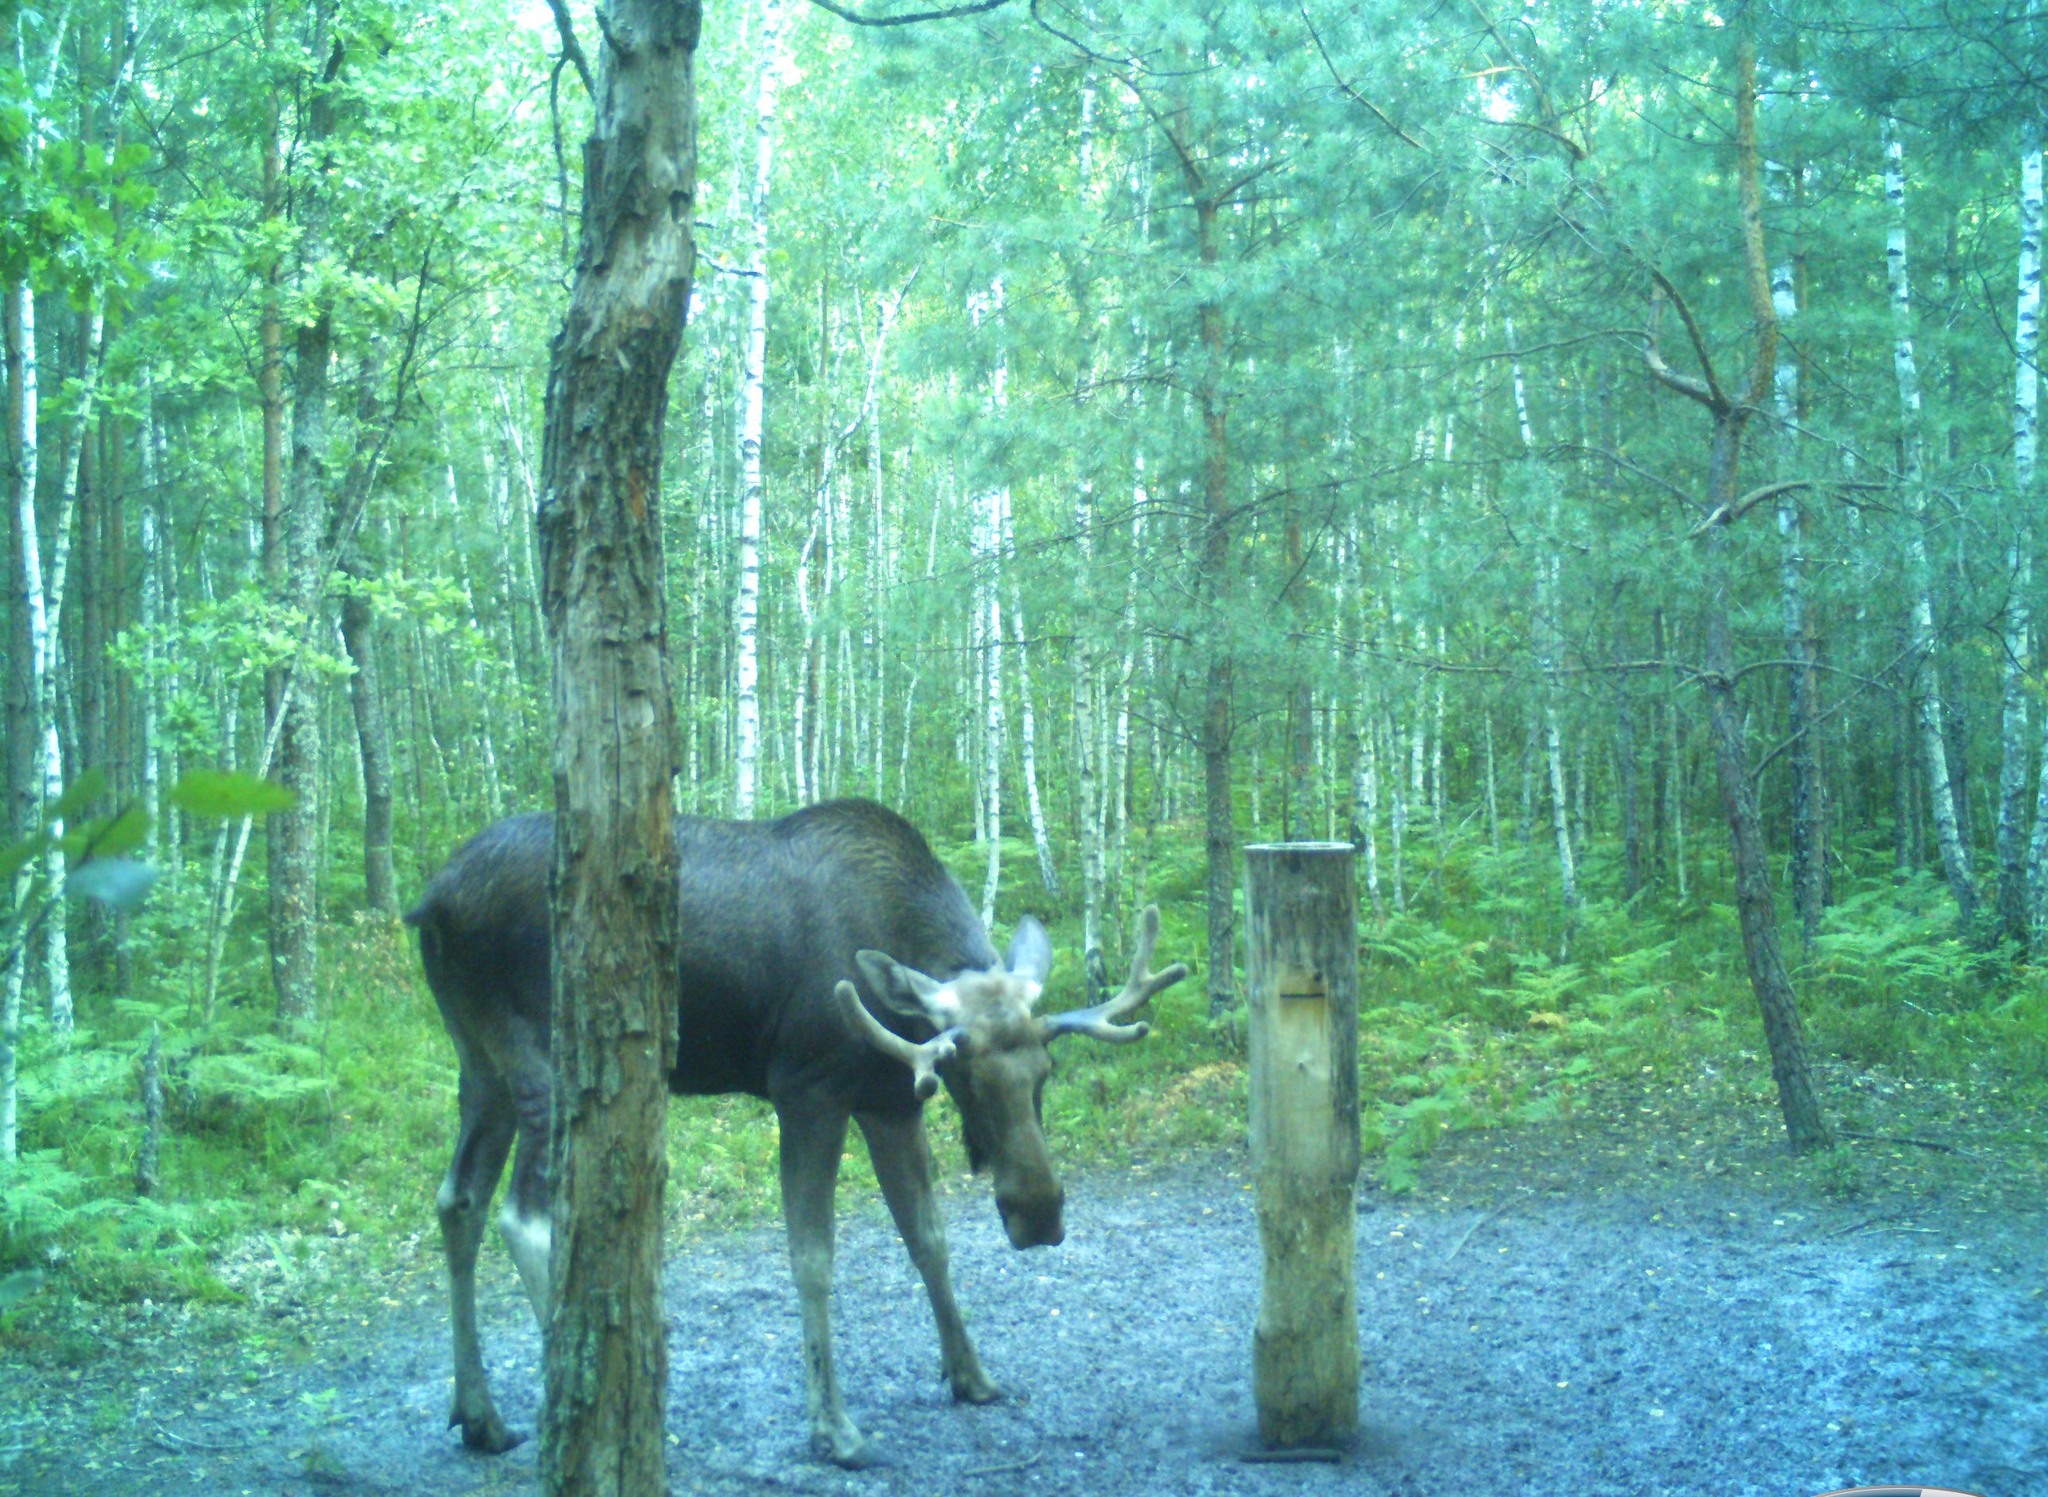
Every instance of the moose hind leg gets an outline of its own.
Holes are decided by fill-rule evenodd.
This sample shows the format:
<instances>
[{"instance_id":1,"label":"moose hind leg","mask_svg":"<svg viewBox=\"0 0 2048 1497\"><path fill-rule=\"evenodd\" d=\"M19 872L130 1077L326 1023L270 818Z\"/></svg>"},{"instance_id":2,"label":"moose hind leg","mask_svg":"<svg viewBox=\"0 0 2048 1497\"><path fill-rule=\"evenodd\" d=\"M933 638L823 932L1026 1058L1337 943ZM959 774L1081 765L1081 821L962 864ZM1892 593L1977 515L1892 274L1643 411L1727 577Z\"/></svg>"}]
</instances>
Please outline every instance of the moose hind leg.
<instances>
[{"instance_id":1,"label":"moose hind leg","mask_svg":"<svg viewBox=\"0 0 2048 1497\"><path fill-rule=\"evenodd\" d=\"M513 1087L519 1134L518 1153L499 1219L500 1232L517 1268L538 1325L546 1331L551 1249L551 1183L549 1171L551 1113L550 1074L544 1056L529 1074L516 1078Z\"/></svg>"},{"instance_id":2,"label":"moose hind leg","mask_svg":"<svg viewBox=\"0 0 2048 1497\"><path fill-rule=\"evenodd\" d=\"M779 1108L782 1193L792 1267L800 1302L811 1448L817 1456L853 1470L879 1463L880 1453L847 1415L833 1363L830 1318L830 1296L834 1251L834 1194L847 1121L844 1113L807 1114L797 1107Z\"/></svg>"},{"instance_id":3,"label":"moose hind leg","mask_svg":"<svg viewBox=\"0 0 2048 1497\"><path fill-rule=\"evenodd\" d=\"M981 1404L997 1401L1002 1391L983 1371L950 1282L948 1245L933 1190L931 1155L921 1116L897 1117L863 1114L858 1117L881 1189L902 1239L924 1283L933 1310L940 1340L943 1372L957 1401Z\"/></svg>"},{"instance_id":4,"label":"moose hind leg","mask_svg":"<svg viewBox=\"0 0 2048 1497\"><path fill-rule=\"evenodd\" d=\"M483 1367L476 1321L475 1270L491 1197L514 1139L515 1121L509 1093L499 1081L465 1065L460 1076L460 1132L454 1154L436 1200L448 1268L455 1383L449 1425L461 1427L464 1445L494 1454L509 1450L524 1438L507 1430L495 1409Z\"/></svg>"}]
</instances>

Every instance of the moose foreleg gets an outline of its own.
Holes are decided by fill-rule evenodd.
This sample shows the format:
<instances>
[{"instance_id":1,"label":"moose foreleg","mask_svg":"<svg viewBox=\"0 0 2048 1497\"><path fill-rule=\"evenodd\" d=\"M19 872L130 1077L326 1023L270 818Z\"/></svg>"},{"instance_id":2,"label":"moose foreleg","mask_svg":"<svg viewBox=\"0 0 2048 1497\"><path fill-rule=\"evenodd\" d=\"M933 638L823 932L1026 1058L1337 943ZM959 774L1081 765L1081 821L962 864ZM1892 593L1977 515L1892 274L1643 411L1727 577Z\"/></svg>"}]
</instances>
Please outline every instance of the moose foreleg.
<instances>
[{"instance_id":1,"label":"moose foreleg","mask_svg":"<svg viewBox=\"0 0 2048 1497\"><path fill-rule=\"evenodd\" d=\"M876 1176L898 1230L923 1281L932 1306L940 1340L943 1372L957 1401L982 1404L999 1400L1002 1391L983 1371L950 1283L948 1246L933 1189L931 1153L921 1116L897 1117L863 1113L857 1118L867 1141Z\"/></svg>"},{"instance_id":2,"label":"moose foreleg","mask_svg":"<svg viewBox=\"0 0 2048 1497\"><path fill-rule=\"evenodd\" d=\"M523 1437L507 1430L494 1407L481 1358L476 1316L475 1271L490 1200L514 1137L514 1119L509 1096L501 1085L463 1068L459 1085L461 1124L457 1147L436 1201L448 1268L455 1383L448 1424L461 1427L464 1445L496 1454L516 1446Z\"/></svg>"},{"instance_id":3,"label":"moose foreleg","mask_svg":"<svg viewBox=\"0 0 2048 1497\"><path fill-rule=\"evenodd\" d=\"M880 1453L846 1414L833 1362L830 1319L830 1296L834 1251L834 1195L847 1122L846 1113L809 1113L800 1105L778 1109L783 1203L793 1272L800 1301L811 1446L814 1454L851 1470L878 1464Z\"/></svg>"}]
</instances>

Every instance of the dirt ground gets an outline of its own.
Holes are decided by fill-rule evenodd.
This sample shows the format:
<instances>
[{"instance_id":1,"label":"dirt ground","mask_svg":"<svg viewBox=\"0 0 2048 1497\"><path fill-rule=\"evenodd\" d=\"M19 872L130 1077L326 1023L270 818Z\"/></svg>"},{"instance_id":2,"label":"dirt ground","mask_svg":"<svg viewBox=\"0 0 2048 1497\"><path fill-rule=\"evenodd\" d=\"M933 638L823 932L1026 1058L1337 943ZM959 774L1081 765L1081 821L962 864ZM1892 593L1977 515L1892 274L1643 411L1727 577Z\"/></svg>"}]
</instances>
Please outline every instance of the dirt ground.
<instances>
[{"instance_id":1,"label":"dirt ground","mask_svg":"<svg viewBox=\"0 0 2048 1497\"><path fill-rule=\"evenodd\" d=\"M946 1193L955 1275L987 1368L1010 1396L992 1408L956 1408L946 1397L923 1293L878 1204L843 1191L836 1316L841 1373L855 1420L885 1443L894 1464L855 1475L813 1463L805 1449L797 1305L774 1227L700 1236L672 1248L666 1283L671 1330L670 1481L676 1493L1336 1493L1373 1497L1495 1497L1563 1491L1631 1497L1804 1497L1852 1484L1938 1484L1998 1497L2048 1494L2048 1251L2038 1190L1975 1190L1967 1154L1938 1179L1825 1192L1744 1160L1770 1133L1766 1119L1749 1145L1674 1135L1645 1147L1633 1131L1556 1128L1475 1135L1439 1150L1410 1196L1360 1191L1357 1270L1364 1365L1362 1438L1340 1465L1255 1465L1249 1366L1260 1262L1246 1160L1233 1153L1070 1178L1065 1245L1013 1253L979 1182ZM361 1285L345 1315L313 1274L269 1281L251 1271L246 1306L149 1310L103 1323L109 1354L71 1366L0 1361L0 1492L28 1494L519 1494L535 1489L534 1444L497 1458L470 1455L444 1427L449 1361L438 1274L424 1266ZM486 1359L507 1421L531 1430L539 1392L538 1342L503 1251L491 1245L484 1263Z\"/></svg>"}]
</instances>

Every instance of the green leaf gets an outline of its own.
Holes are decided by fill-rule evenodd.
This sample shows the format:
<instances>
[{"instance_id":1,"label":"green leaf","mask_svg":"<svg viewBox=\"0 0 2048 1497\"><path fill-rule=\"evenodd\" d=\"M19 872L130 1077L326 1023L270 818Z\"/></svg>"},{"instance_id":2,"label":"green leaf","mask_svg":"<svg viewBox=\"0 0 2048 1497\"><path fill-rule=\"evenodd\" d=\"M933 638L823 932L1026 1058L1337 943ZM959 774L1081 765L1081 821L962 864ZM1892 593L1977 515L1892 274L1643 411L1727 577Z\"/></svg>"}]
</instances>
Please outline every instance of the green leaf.
<instances>
[{"instance_id":1,"label":"green leaf","mask_svg":"<svg viewBox=\"0 0 2048 1497\"><path fill-rule=\"evenodd\" d=\"M104 771L95 767L85 771L69 786L49 809L48 816L51 820L71 821L81 811L105 794L108 782Z\"/></svg>"},{"instance_id":2,"label":"green leaf","mask_svg":"<svg viewBox=\"0 0 2048 1497\"><path fill-rule=\"evenodd\" d=\"M296 802L295 795L281 786L253 775L237 771L195 770L184 775L169 793L173 804L194 815L225 817L265 815L289 810Z\"/></svg>"},{"instance_id":3,"label":"green leaf","mask_svg":"<svg viewBox=\"0 0 2048 1497\"><path fill-rule=\"evenodd\" d=\"M0 883L11 880L16 873L43 853L51 844L47 835L37 834L14 841L0 848Z\"/></svg>"},{"instance_id":4,"label":"green leaf","mask_svg":"<svg viewBox=\"0 0 2048 1497\"><path fill-rule=\"evenodd\" d=\"M149 823L147 812L138 804L130 804L113 817L79 824L67 833L62 842L66 855L77 864L104 857L111 857L131 850L143 843Z\"/></svg>"},{"instance_id":5,"label":"green leaf","mask_svg":"<svg viewBox=\"0 0 2048 1497\"><path fill-rule=\"evenodd\" d=\"M72 897L93 899L120 911L138 906L159 875L157 870L145 864L122 858L105 858L92 861L72 872L65 883L66 894Z\"/></svg>"}]
</instances>

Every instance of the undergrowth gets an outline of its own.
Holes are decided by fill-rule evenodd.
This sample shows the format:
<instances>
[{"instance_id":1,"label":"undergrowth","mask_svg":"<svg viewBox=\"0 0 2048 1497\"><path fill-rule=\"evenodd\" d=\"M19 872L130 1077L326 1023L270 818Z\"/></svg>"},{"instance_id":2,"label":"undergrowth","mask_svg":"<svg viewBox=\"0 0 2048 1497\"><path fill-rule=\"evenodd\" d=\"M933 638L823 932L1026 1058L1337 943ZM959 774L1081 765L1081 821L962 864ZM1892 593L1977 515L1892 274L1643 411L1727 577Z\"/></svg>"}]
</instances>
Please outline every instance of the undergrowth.
<instances>
[{"instance_id":1,"label":"undergrowth","mask_svg":"<svg viewBox=\"0 0 2048 1497\"><path fill-rule=\"evenodd\" d=\"M87 1299L235 1298L219 1264L228 1245L266 1234L274 1250L328 1236L424 1267L439 1261L431 1200L454 1136L456 1068L406 934L395 922L358 919L330 925L324 954L329 985L318 1023L284 1034L273 1023L258 938L239 931L214 1018L199 1016L192 911L168 890L136 925L136 976L129 998L82 997L79 1031L63 1044L31 1025L22 1046L23 1158L0 1176L0 1343L35 1313L32 1289ZM1687 1075L1704 1063L1770 1081L1732 909L1712 899L1589 897L1567 917L1543 857L1516 846L1497 853L1466 835L1442 851L1411 845L1407 910L1362 918L1360 1048L1363 1144L1384 1189L1410 1189L1433 1146L1456 1131L1538 1122L1567 1113L1597 1082ZM1957 941L1942 889L1932 878L1896 884L1886 871L1843 886L1810 955L1786 935L1814 1056L1843 1068L1989 1084L2014 1108L2037 1109L2048 1089L2048 985L2040 970ZM1045 1100L1046 1131L1065 1164L1111 1164L1228 1144L1244 1138L1247 1089L1242 1016L1212 1021L1199 974L1155 1000L1152 1038L1134 1047L1062 1040ZM681 1099L670 1109L670 1211L679 1232L768 1219L777 1205L777 1146L772 1111L750 1098ZM1125 902L1162 905L1158 965L1203 954L1200 839L1192 828L1156 836L1142 885ZM1028 910L1048 916L1059 958L1042 1005L1050 1010L1084 1003L1076 917L1042 898L1026 845L1008 845L1000 927ZM159 1190L135 1193L140 1058L153 1028L161 1038L167 1102ZM957 1181L966 1171L956 1118L943 1094L929 1113L941 1175ZM872 1196L872 1177L854 1129L845 1174L848 1199ZM985 849L941 849L972 889ZM1585 887L1602 890L1613 878L1595 866Z\"/></svg>"}]
</instances>

